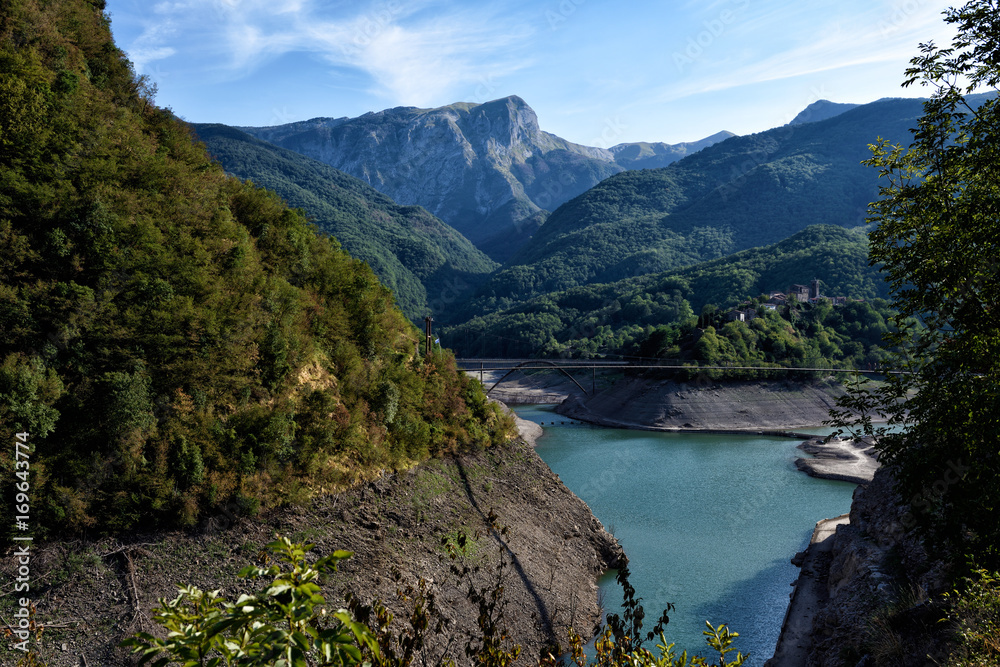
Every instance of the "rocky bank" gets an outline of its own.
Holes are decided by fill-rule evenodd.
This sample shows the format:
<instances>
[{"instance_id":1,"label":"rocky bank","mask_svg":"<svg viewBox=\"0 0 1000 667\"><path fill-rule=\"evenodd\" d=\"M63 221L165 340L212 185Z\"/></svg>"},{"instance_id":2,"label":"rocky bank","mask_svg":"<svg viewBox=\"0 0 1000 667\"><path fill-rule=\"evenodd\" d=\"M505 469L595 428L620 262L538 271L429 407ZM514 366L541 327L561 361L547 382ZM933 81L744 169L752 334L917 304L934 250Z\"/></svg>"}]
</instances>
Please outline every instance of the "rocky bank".
<instances>
[{"instance_id":1,"label":"rocky bank","mask_svg":"<svg viewBox=\"0 0 1000 667\"><path fill-rule=\"evenodd\" d=\"M891 665L921 666L943 664L946 657L940 611L929 601L946 588L945 572L910 528L909 508L894 491L891 472L881 467L870 483L857 486L847 522L836 520L834 533L814 540L808 549L792 559L801 569L794 597L774 656L765 667L797 667L801 665L824 667Z\"/></svg>"},{"instance_id":2,"label":"rocky bank","mask_svg":"<svg viewBox=\"0 0 1000 667\"><path fill-rule=\"evenodd\" d=\"M826 419L837 398L845 393L842 386L833 382L792 382L770 381L740 382L680 382L642 378L625 378L591 396L571 395L558 409L560 414L602 425L627 428L752 430L765 429L790 429L819 425Z\"/></svg>"},{"instance_id":3,"label":"rocky bank","mask_svg":"<svg viewBox=\"0 0 1000 667\"><path fill-rule=\"evenodd\" d=\"M581 500L571 493L524 441L452 458L431 460L407 472L382 475L379 479L344 493L318 498L304 506L250 518L238 517L234 508L218 508L214 517L194 531L129 536L121 540L57 542L34 548L31 563L31 593L39 621L45 625L42 658L51 666L134 664L118 642L137 631L157 631L150 611L160 598L174 599L178 582L219 590L230 600L257 587L237 577L239 569L259 561L263 547L278 534L314 543L316 556L341 548L355 552L325 584L323 593L333 605L343 605L344 593L351 590L366 602L380 597L399 619L407 615L396 595L397 586L426 581L446 619L454 656L461 659L466 636L476 632L476 611L466 597L468 582L459 584L451 572L442 539L456 540L463 531L470 538L457 564L473 568L472 583L482 588L492 585L500 557L505 558L504 587L510 636L531 658L552 641L565 644L568 626L586 634L599 618L596 577L617 562L621 549ZM510 533L503 536L489 529L487 518L491 510ZM0 649L0 664L13 664L20 656ZM5 576L12 582L11 558L4 558Z\"/></svg>"},{"instance_id":4,"label":"rocky bank","mask_svg":"<svg viewBox=\"0 0 1000 667\"><path fill-rule=\"evenodd\" d=\"M863 484L872 481L875 471L880 467L874 445L863 438L859 440L832 438L814 438L800 444L798 448L811 455L811 458L798 458L795 463L798 469L813 477L843 481L859 484Z\"/></svg>"}]
</instances>

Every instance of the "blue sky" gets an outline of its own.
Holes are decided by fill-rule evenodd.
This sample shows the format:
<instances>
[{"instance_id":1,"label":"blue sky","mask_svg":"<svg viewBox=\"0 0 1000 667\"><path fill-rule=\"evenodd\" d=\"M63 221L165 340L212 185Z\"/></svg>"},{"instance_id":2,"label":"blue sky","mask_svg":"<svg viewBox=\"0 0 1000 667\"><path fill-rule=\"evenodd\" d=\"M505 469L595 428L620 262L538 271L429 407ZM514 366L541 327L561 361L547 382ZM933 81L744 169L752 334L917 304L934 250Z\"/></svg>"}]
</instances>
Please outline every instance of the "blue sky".
<instances>
[{"instance_id":1,"label":"blue sky","mask_svg":"<svg viewBox=\"0 0 1000 667\"><path fill-rule=\"evenodd\" d=\"M542 128L574 142L605 147L627 141L691 141L725 129L743 135L784 124L813 101L866 102L889 96L919 96L927 90L900 87L905 68L921 42L949 43L952 32L940 15L951 3L934 0L714 0L678 2L639 0L627 4L608 0L477 1L387 0L337 2L304 0L107 0L116 42L158 87L157 101L191 122L220 122L233 125L272 125L321 116L354 116L395 106L437 107L459 101L482 102L516 93L537 111Z\"/></svg>"}]
</instances>

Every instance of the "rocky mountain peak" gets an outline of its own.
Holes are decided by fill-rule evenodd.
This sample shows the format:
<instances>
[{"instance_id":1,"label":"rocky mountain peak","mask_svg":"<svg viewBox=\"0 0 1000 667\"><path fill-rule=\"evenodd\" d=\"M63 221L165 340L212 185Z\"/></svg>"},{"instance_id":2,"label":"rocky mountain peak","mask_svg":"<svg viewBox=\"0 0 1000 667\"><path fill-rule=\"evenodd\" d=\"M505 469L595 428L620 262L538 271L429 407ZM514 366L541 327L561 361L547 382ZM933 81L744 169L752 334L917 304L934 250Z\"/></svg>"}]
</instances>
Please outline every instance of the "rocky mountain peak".
<instances>
[{"instance_id":1,"label":"rocky mountain peak","mask_svg":"<svg viewBox=\"0 0 1000 667\"><path fill-rule=\"evenodd\" d=\"M527 239L547 213L622 169L607 151L577 145L541 130L536 113L521 97L509 96L478 104L459 103L437 108L398 107L347 119L315 120L268 128L243 128L259 138L319 160L359 178L402 204L420 204L461 232L493 258L501 261Z\"/></svg>"},{"instance_id":2,"label":"rocky mountain peak","mask_svg":"<svg viewBox=\"0 0 1000 667\"><path fill-rule=\"evenodd\" d=\"M806 123L822 121L858 107L858 104L846 103L837 103L826 100L819 100L810 104L791 121L790 120L789 125L798 125Z\"/></svg>"}]
</instances>

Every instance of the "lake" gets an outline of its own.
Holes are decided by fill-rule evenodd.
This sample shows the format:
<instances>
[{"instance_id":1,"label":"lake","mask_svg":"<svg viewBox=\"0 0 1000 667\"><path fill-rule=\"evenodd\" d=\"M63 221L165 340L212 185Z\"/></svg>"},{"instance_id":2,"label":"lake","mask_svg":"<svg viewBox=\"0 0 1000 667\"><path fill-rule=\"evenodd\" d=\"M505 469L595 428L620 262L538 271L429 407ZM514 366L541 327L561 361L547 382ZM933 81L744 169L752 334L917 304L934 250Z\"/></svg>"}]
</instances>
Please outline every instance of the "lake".
<instances>
[{"instance_id":1,"label":"lake","mask_svg":"<svg viewBox=\"0 0 1000 667\"><path fill-rule=\"evenodd\" d=\"M799 440L770 436L661 433L607 428L575 423L555 413L552 406L515 406L518 416L544 425L545 433L535 450L619 540L630 560L631 580L645 608L648 631L668 602L676 605L665 633L668 641L690 652L705 653L704 622L725 623L741 635L736 647L753 655L746 665L760 665L772 655L798 569L789 563L792 556L806 547L816 521L848 513L855 484L810 478L794 467ZM612 572L601 581L602 604L607 612L620 611L621 591Z\"/></svg>"}]
</instances>

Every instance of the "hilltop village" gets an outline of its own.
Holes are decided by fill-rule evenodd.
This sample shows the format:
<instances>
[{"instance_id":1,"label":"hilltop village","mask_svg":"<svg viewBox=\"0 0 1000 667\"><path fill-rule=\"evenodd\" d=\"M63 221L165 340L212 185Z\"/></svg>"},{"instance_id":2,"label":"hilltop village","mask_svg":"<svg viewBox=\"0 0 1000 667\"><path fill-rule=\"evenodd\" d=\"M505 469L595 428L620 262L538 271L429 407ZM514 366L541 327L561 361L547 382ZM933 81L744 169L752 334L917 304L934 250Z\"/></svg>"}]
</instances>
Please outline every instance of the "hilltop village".
<instances>
[{"instance_id":1,"label":"hilltop village","mask_svg":"<svg viewBox=\"0 0 1000 667\"><path fill-rule=\"evenodd\" d=\"M813 278L808 285L792 284L786 292L774 291L768 293L768 299L758 305L762 308L774 311L781 307L801 303L816 304L823 300L827 300L835 307L845 306L850 300L847 296L827 296L821 293L820 288L821 281ZM726 313L726 321L736 321L747 322L756 318L758 313L755 302L748 300L740 304Z\"/></svg>"}]
</instances>

